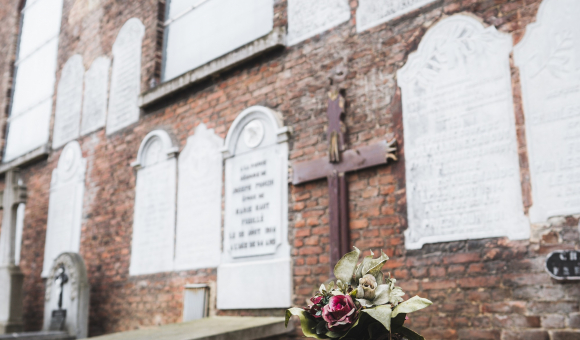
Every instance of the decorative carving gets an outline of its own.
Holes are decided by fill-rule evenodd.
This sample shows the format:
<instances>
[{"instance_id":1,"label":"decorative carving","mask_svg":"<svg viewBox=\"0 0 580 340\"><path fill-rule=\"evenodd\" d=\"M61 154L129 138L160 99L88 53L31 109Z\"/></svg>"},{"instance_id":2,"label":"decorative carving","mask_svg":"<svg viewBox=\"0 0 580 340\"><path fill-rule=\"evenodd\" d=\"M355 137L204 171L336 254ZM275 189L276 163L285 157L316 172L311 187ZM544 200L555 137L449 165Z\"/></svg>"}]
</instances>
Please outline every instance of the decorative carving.
<instances>
[{"instance_id":1,"label":"decorative carving","mask_svg":"<svg viewBox=\"0 0 580 340\"><path fill-rule=\"evenodd\" d=\"M244 139L245 144L250 148L254 148L258 146L262 141L265 133L263 124L260 120L256 119L248 123L245 127L242 134Z\"/></svg>"}]
</instances>

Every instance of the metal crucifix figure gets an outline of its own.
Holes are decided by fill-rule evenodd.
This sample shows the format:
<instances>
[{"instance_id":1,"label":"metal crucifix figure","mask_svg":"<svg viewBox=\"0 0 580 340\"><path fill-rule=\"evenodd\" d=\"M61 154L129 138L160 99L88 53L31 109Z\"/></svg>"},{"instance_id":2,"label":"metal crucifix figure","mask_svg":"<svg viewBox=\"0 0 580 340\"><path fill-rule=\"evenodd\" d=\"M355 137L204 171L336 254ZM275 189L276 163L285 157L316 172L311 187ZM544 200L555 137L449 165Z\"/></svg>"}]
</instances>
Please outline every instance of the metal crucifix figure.
<instances>
[{"instance_id":1,"label":"metal crucifix figure","mask_svg":"<svg viewBox=\"0 0 580 340\"><path fill-rule=\"evenodd\" d=\"M56 283L57 280L60 280L60 292L59 294L58 307L60 311L62 308L63 297L63 293L64 285L68 282L69 278L65 271L65 269L64 264L60 264L58 271L58 274L57 274L54 279Z\"/></svg>"},{"instance_id":2,"label":"metal crucifix figure","mask_svg":"<svg viewBox=\"0 0 580 340\"><path fill-rule=\"evenodd\" d=\"M349 172L360 170L387 163L389 160L396 161L397 144L396 139L386 140L368 146L364 146L349 150L346 149L345 138L346 128L343 120L345 113L345 99L342 95L340 85L347 75L346 67L340 66L332 71L330 78L331 88L329 92L328 108L327 112L328 118L328 157L308 161L292 163L293 173L292 184L297 185L326 177L328 181L329 193L330 253L330 274L342 255L349 251L350 247L348 201L348 187L345 175Z\"/></svg>"}]
</instances>

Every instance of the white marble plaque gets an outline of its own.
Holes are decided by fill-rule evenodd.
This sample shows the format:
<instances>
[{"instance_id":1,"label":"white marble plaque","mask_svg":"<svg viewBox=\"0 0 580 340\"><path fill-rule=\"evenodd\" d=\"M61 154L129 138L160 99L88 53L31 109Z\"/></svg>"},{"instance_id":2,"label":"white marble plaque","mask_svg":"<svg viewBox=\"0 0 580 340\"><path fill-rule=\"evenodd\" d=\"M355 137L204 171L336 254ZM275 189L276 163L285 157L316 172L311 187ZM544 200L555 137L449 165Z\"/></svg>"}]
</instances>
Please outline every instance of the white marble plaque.
<instances>
[{"instance_id":1,"label":"white marble plaque","mask_svg":"<svg viewBox=\"0 0 580 340\"><path fill-rule=\"evenodd\" d=\"M175 234L176 184L176 175L177 167L175 155L177 151L167 133L161 130L156 130L149 133L142 142L138 153L137 160L133 165L137 170L136 179L136 192L130 270L130 275L140 275L171 271L173 270Z\"/></svg>"},{"instance_id":2,"label":"white marble plaque","mask_svg":"<svg viewBox=\"0 0 580 340\"><path fill-rule=\"evenodd\" d=\"M290 253L287 222L288 210L288 148L287 144L288 130L282 123L280 115L265 107L252 107L241 113L230 127L223 152L226 161L225 184L225 212L224 241L222 263L218 268L218 294L217 301L219 309L278 308L290 306L291 286ZM266 299L261 295L265 292L271 292ZM277 286L277 292L272 291L271 286ZM235 293L236 288L246 293Z\"/></svg>"},{"instance_id":3,"label":"white marble plaque","mask_svg":"<svg viewBox=\"0 0 580 340\"><path fill-rule=\"evenodd\" d=\"M231 159L226 166L228 176L226 184L226 233L225 248L233 258L262 255L274 254L281 241L281 223L280 219L282 206L280 202L282 198L282 174L280 154L275 145L238 156Z\"/></svg>"},{"instance_id":4,"label":"white marble plaque","mask_svg":"<svg viewBox=\"0 0 580 340\"><path fill-rule=\"evenodd\" d=\"M105 126L107 109L108 87L110 60L106 57L99 57L93 61L91 66L85 75L85 82L81 130L81 134L85 135Z\"/></svg>"},{"instance_id":5,"label":"white marble plaque","mask_svg":"<svg viewBox=\"0 0 580 340\"><path fill-rule=\"evenodd\" d=\"M356 15L357 20L357 31L361 32L394 19L430 3L434 2L436 0L359 0L359 4Z\"/></svg>"},{"instance_id":6,"label":"white marble plaque","mask_svg":"<svg viewBox=\"0 0 580 340\"><path fill-rule=\"evenodd\" d=\"M216 135L212 129L207 129L203 123L196 128L194 135L189 137L186 146L180 154L178 164L179 169L177 215L175 266L175 270L186 270L202 268L214 268L219 265L221 253L221 232L222 190L223 160L220 152L223 145L223 139Z\"/></svg>"},{"instance_id":7,"label":"white marble plaque","mask_svg":"<svg viewBox=\"0 0 580 340\"><path fill-rule=\"evenodd\" d=\"M309 0L288 0L288 44L293 45L319 34L349 20L350 18L350 6L348 0L319 0L315 1Z\"/></svg>"},{"instance_id":8,"label":"white marble plaque","mask_svg":"<svg viewBox=\"0 0 580 340\"><path fill-rule=\"evenodd\" d=\"M140 20L136 18L132 18L127 21L121 29L113 46L113 62L110 93L109 100L109 110L107 119L106 130L107 134L113 133L139 120L139 108L137 104L138 95L140 94L141 70L142 40L144 35L145 29Z\"/></svg>"},{"instance_id":9,"label":"white marble plaque","mask_svg":"<svg viewBox=\"0 0 580 340\"><path fill-rule=\"evenodd\" d=\"M77 54L68 59L63 68L60 79L58 84L57 93L53 141L53 148L56 149L79 136L83 90L83 85L84 69L82 57Z\"/></svg>"},{"instance_id":10,"label":"white marble plaque","mask_svg":"<svg viewBox=\"0 0 580 340\"><path fill-rule=\"evenodd\" d=\"M85 176L86 168L86 159L82 158L81 148L77 141L72 141L65 146L60 156L57 168L53 170L50 189L48 219L47 226L42 277L46 277L56 257L64 252L78 252L80 244L81 226Z\"/></svg>"},{"instance_id":11,"label":"white marble plaque","mask_svg":"<svg viewBox=\"0 0 580 340\"><path fill-rule=\"evenodd\" d=\"M407 63L398 73L399 84L402 90L406 170L406 188L409 229L405 232L407 249L419 249L426 243L506 236L513 240L529 238L529 224L523 210L509 61L509 55L512 49L512 39L509 35L500 33L493 27L484 28L478 20L464 15L456 15L443 20L430 29L420 43L418 51L410 56Z\"/></svg>"},{"instance_id":12,"label":"white marble plaque","mask_svg":"<svg viewBox=\"0 0 580 340\"><path fill-rule=\"evenodd\" d=\"M528 26L524 38L515 48L514 58L521 71L521 79L525 117L527 143L532 187L533 205L530 209L530 218L533 223L545 222L549 217L580 213L580 0L543 0L538 13L537 22Z\"/></svg>"},{"instance_id":13,"label":"white marble plaque","mask_svg":"<svg viewBox=\"0 0 580 340\"><path fill-rule=\"evenodd\" d=\"M167 20L170 24L166 28L166 42L164 54L163 81L167 81L196 68L266 35L272 31L274 18L274 0L217 0L205 1L199 6L191 10L192 0L170 0Z\"/></svg>"}]
</instances>

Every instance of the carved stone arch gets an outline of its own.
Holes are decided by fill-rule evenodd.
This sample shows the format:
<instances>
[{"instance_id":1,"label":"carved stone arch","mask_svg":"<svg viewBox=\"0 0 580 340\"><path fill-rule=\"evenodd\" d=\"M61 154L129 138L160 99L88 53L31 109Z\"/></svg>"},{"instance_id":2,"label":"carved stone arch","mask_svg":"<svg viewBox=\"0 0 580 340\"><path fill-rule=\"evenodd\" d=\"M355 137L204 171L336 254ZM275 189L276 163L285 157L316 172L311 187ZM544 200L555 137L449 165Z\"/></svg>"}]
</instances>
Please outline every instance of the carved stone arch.
<instances>
[{"instance_id":1,"label":"carved stone arch","mask_svg":"<svg viewBox=\"0 0 580 340\"><path fill-rule=\"evenodd\" d=\"M165 130L158 129L148 133L141 143L137 154L137 158L131 165L137 170L146 166L154 164L161 160L168 159L176 157L178 150L169 134Z\"/></svg>"},{"instance_id":2,"label":"carved stone arch","mask_svg":"<svg viewBox=\"0 0 580 340\"><path fill-rule=\"evenodd\" d=\"M242 111L234 121L228 131L222 153L224 159L230 158L244 150L236 150L236 146L238 141L248 124L256 120L262 123L263 135L260 141L256 145L251 144L248 149L257 148L255 147L282 143L287 142L290 134L290 129L284 125L282 115L274 110L261 106L253 106Z\"/></svg>"},{"instance_id":3,"label":"carved stone arch","mask_svg":"<svg viewBox=\"0 0 580 340\"><path fill-rule=\"evenodd\" d=\"M55 260L49 272L46 284L45 300L48 301L51 299L51 294L55 275L61 264L65 267L66 272L69 277L69 282L71 286L71 294L70 298L74 301L78 296L78 286L88 285L86 267L82 258L78 253L66 252L58 256Z\"/></svg>"},{"instance_id":4,"label":"carved stone arch","mask_svg":"<svg viewBox=\"0 0 580 340\"><path fill-rule=\"evenodd\" d=\"M53 172L53 176L51 182L52 184L69 180L74 176L82 176L83 178L86 170L86 159L82 159L82 153L80 145L77 141L70 141L64 148L58 160L57 168Z\"/></svg>"}]
</instances>

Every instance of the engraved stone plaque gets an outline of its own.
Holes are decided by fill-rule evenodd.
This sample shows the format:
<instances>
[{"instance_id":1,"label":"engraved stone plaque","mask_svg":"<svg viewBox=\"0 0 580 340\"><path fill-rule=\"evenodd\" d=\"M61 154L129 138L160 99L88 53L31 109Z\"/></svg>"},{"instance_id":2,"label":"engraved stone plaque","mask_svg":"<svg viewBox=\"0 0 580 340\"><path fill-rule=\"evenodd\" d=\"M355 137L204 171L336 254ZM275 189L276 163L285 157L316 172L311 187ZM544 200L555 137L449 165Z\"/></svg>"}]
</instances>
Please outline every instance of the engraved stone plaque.
<instances>
[{"instance_id":1,"label":"engraved stone plaque","mask_svg":"<svg viewBox=\"0 0 580 340\"><path fill-rule=\"evenodd\" d=\"M228 133L223 151L225 162L225 216L222 264L218 268L218 308L223 309L258 308L281 308L290 305L291 285L287 218L288 210L288 148L287 143L288 129L282 125L281 118L278 114L264 107L253 107L242 112L234 122ZM236 293L233 285L246 293L242 294ZM266 280L266 275L274 281Z\"/></svg>"},{"instance_id":2,"label":"engraved stone plaque","mask_svg":"<svg viewBox=\"0 0 580 340\"><path fill-rule=\"evenodd\" d=\"M84 92L83 109L81 127L81 134L85 135L98 129L105 126L107 107L108 87L110 60L105 57L97 57L85 75L85 85Z\"/></svg>"},{"instance_id":3,"label":"engraved stone plaque","mask_svg":"<svg viewBox=\"0 0 580 340\"><path fill-rule=\"evenodd\" d=\"M113 62L110 93L109 100L109 110L106 127L107 134L113 133L139 120L139 108L137 104L138 95L140 94L141 68L142 41L145 29L140 20L136 18L132 18L127 21L121 29L113 46Z\"/></svg>"},{"instance_id":4,"label":"engraved stone plaque","mask_svg":"<svg viewBox=\"0 0 580 340\"><path fill-rule=\"evenodd\" d=\"M57 93L53 141L53 148L56 149L79 136L83 89L84 66L81 56L77 54L68 59L63 68L60 79L58 84Z\"/></svg>"},{"instance_id":5,"label":"engraved stone plaque","mask_svg":"<svg viewBox=\"0 0 580 340\"><path fill-rule=\"evenodd\" d=\"M359 4L356 15L357 20L357 31L360 32L394 19L430 3L434 2L436 0L359 0Z\"/></svg>"},{"instance_id":6,"label":"engraved stone plaque","mask_svg":"<svg viewBox=\"0 0 580 340\"><path fill-rule=\"evenodd\" d=\"M183 270L218 267L220 261L221 251L221 232L222 188L223 162L220 151L223 145L223 139L216 135L212 129L207 129L203 123L196 128L194 135L188 138L187 144L180 154L178 164L179 173L178 188L177 219L175 262L175 270Z\"/></svg>"},{"instance_id":7,"label":"engraved stone plaque","mask_svg":"<svg viewBox=\"0 0 580 340\"><path fill-rule=\"evenodd\" d=\"M177 167L175 155L177 151L167 133L161 130L156 130L149 133L142 142L138 153L137 160L133 165L137 170L135 205L130 270L130 275L140 275L171 271L173 270L175 231L176 185L176 175Z\"/></svg>"},{"instance_id":8,"label":"engraved stone plaque","mask_svg":"<svg viewBox=\"0 0 580 340\"><path fill-rule=\"evenodd\" d=\"M350 16L350 8L348 0L319 0L315 1L309 0L288 0L288 44L293 45L298 43L334 27L349 20Z\"/></svg>"},{"instance_id":9,"label":"engraved stone plaque","mask_svg":"<svg viewBox=\"0 0 580 340\"><path fill-rule=\"evenodd\" d=\"M58 255L64 252L78 252L80 244L81 225L86 165L86 159L82 158L81 146L74 140L65 146L60 156L57 168L53 170L50 188L48 217L42 277L46 277Z\"/></svg>"},{"instance_id":10,"label":"engraved stone plaque","mask_svg":"<svg viewBox=\"0 0 580 340\"><path fill-rule=\"evenodd\" d=\"M407 63L398 73L399 84L402 90L404 135L405 141L406 187L409 229L405 232L407 249L419 249L426 243L506 236L512 239L525 239L529 237L529 223L524 215L520 179L509 62L512 40L510 36L499 32L493 27L484 28L475 18L456 14L441 21L428 31L420 43L418 51L410 56Z\"/></svg>"},{"instance_id":11,"label":"engraved stone plaque","mask_svg":"<svg viewBox=\"0 0 580 340\"><path fill-rule=\"evenodd\" d=\"M580 213L580 19L580 1L572 0L543 0L538 13L537 22L528 26L524 38L516 47L514 53L515 62L520 69L526 128L526 133L532 189L533 205L530 209L530 218L532 223L546 222L550 217Z\"/></svg>"}]
</instances>

